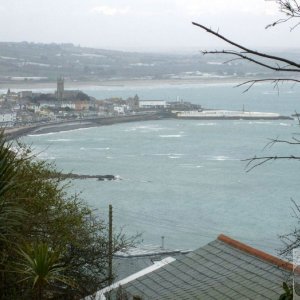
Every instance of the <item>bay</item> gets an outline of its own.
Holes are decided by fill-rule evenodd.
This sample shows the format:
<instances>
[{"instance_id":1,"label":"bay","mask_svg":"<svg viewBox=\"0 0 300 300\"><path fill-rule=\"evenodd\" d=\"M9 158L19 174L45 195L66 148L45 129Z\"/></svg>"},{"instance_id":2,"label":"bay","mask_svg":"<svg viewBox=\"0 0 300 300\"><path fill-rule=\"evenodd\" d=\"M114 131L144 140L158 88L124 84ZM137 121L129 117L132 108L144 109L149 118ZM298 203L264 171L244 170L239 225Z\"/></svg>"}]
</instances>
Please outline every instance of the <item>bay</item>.
<instances>
[{"instance_id":1,"label":"bay","mask_svg":"<svg viewBox=\"0 0 300 300\"><path fill-rule=\"evenodd\" d=\"M218 234L222 233L274 254L281 245L277 235L290 232L296 224L296 220L292 217L292 204L290 198L299 199L298 183L299 179L298 161L279 161L260 166L247 173L245 158L277 154L297 154L297 147L283 144L264 149L270 138L278 138L287 139L300 132L296 121L240 121L162 120L121 124L34 136L29 136L22 138L26 143L31 144L40 159L46 159L54 162L61 171L83 174L111 174L120 176L122 180L102 182L94 180L74 180L70 192L82 192L82 196L89 204L98 209L99 216L107 218L109 204L113 204L114 214L114 223L116 228L124 227L124 232L130 235L139 232L143 233L144 243L160 244L161 235L165 237L165 246L169 248L197 248L216 238ZM241 89L237 89L228 84L218 85L192 85L174 85L114 87L89 87L83 91L100 99L110 97L128 97L138 94L141 99L157 99L174 100L178 98L211 108L240 109L244 105L247 110L292 114L299 106L299 89L291 86L282 86L279 94L269 85L260 85L243 94Z\"/></svg>"}]
</instances>

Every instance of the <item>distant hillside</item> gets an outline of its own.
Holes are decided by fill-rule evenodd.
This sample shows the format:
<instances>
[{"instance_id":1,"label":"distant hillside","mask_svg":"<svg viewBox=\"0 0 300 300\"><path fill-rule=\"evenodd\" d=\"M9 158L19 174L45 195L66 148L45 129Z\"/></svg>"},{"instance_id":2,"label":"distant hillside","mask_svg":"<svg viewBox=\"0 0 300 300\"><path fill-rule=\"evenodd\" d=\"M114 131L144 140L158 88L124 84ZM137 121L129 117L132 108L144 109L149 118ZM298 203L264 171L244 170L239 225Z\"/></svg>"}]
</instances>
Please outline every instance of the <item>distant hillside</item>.
<instances>
[{"instance_id":1,"label":"distant hillside","mask_svg":"<svg viewBox=\"0 0 300 300\"><path fill-rule=\"evenodd\" d=\"M80 47L69 44L44 44L23 42L21 43L14 43L0 42L0 83L22 80L55 81L58 76L63 75L67 80L78 81L114 80L147 79L161 79L196 78L205 76L209 77L236 76L256 76L268 73L268 70L259 67L242 61L234 61L228 64L223 64L228 58L217 56L204 56L200 54L192 55L139 53L115 51ZM294 54L288 54L297 59L295 52Z\"/></svg>"}]
</instances>

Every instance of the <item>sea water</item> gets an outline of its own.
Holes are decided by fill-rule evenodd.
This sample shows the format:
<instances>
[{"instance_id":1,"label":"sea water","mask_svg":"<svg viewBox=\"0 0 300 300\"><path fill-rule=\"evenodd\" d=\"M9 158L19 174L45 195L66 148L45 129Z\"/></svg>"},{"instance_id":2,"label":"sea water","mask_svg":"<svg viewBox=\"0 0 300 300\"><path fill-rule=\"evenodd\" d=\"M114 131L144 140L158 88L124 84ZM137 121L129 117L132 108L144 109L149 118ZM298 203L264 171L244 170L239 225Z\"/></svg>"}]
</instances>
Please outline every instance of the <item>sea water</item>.
<instances>
[{"instance_id":1,"label":"sea water","mask_svg":"<svg viewBox=\"0 0 300 300\"><path fill-rule=\"evenodd\" d=\"M120 176L120 180L102 182L94 179L74 180L70 192L82 192L81 196L96 210L100 217L107 219L109 203L113 205L114 228L122 228L128 235L143 233L144 243L159 244L163 235L166 248L194 249L214 240L221 232L236 239L272 253L282 246L278 236L292 231L296 225L291 198L300 203L299 186L299 162L294 160L279 161L267 163L248 172L246 159L256 156L289 155L299 153L299 147L281 143L270 147L266 146L271 138L288 139L299 134L300 130L295 120L264 121L234 120L229 121L175 120L157 120L129 123L24 137L24 141L32 146L40 159L46 159L54 162L60 171L80 174L101 175L111 174ZM260 85L243 94L241 89L235 89L231 84L221 85L169 85L138 87L90 87L84 91L98 99L119 96L124 98L138 94L141 99L165 99L170 101L178 98L200 104L207 108L241 109L244 104L245 110L272 112L277 112L289 115L300 109L299 88L286 86L281 87L279 93L269 85Z\"/></svg>"}]
</instances>

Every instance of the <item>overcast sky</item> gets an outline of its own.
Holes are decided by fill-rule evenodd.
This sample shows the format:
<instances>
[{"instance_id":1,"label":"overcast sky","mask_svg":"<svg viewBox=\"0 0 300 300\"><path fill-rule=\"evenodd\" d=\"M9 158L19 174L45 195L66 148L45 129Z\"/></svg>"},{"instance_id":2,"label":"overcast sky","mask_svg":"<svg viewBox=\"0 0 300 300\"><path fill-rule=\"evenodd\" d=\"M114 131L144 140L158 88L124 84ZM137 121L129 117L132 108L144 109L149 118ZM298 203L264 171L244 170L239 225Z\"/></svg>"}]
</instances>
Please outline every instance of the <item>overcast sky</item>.
<instances>
[{"instance_id":1,"label":"overcast sky","mask_svg":"<svg viewBox=\"0 0 300 300\"><path fill-rule=\"evenodd\" d=\"M208 26L237 41L252 47L277 47L281 48L298 47L299 29L289 32L289 25L285 24L266 30L265 26L279 18L278 8L274 2L262 0L0 0L0 36L2 41L25 41L49 43L54 42L69 42L83 46L90 46L100 48L126 50L144 50L201 49L212 47L222 47L222 43L218 42L216 38L191 25L192 20Z\"/></svg>"}]
</instances>

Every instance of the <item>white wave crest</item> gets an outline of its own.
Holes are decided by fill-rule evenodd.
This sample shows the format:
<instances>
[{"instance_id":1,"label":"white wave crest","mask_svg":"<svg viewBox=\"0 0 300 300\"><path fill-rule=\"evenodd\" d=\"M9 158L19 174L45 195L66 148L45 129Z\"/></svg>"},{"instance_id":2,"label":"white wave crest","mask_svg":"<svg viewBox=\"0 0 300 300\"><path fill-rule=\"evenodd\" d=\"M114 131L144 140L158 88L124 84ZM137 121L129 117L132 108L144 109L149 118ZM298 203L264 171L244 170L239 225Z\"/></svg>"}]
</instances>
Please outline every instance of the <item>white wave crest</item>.
<instances>
[{"instance_id":1,"label":"white wave crest","mask_svg":"<svg viewBox=\"0 0 300 300\"><path fill-rule=\"evenodd\" d=\"M210 156L206 159L208 160L215 161L233 161L238 160L240 159L233 158L226 156L220 155L216 155L218 156Z\"/></svg>"},{"instance_id":2,"label":"white wave crest","mask_svg":"<svg viewBox=\"0 0 300 300\"><path fill-rule=\"evenodd\" d=\"M66 139L60 138L62 139L50 139L47 141L52 142L69 142L73 140L71 139Z\"/></svg>"},{"instance_id":3,"label":"white wave crest","mask_svg":"<svg viewBox=\"0 0 300 300\"><path fill-rule=\"evenodd\" d=\"M159 154L153 154L151 155L158 156L184 156L184 154L178 153L165 153L167 154L161 153L157 153Z\"/></svg>"},{"instance_id":4,"label":"white wave crest","mask_svg":"<svg viewBox=\"0 0 300 300\"><path fill-rule=\"evenodd\" d=\"M236 121L232 124L237 125L249 125L258 124L267 125L271 125L275 124L274 122L266 121Z\"/></svg>"},{"instance_id":5,"label":"white wave crest","mask_svg":"<svg viewBox=\"0 0 300 300\"><path fill-rule=\"evenodd\" d=\"M122 131L128 132L135 131L139 130L143 132L151 131L155 132L164 130L168 130L168 128L160 127L159 127L156 125L150 125L146 126L137 126L131 127L127 129L126 129Z\"/></svg>"},{"instance_id":6,"label":"white wave crest","mask_svg":"<svg viewBox=\"0 0 300 300\"><path fill-rule=\"evenodd\" d=\"M201 168L204 166L199 165L189 164L181 164L180 166L184 168Z\"/></svg>"},{"instance_id":7,"label":"white wave crest","mask_svg":"<svg viewBox=\"0 0 300 300\"><path fill-rule=\"evenodd\" d=\"M218 123L213 123L209 122L209 123L204 122L202 123L203 122L195 124L198 126L216 126L217 124Z\"/></svg>"},{"instance_id":8,"label":"white wave crest","mask_svg":"<svg viewBox=\"0 0 300 300\"><path fill-rule=\"evenodd\" d=\"M82 147L79 149L83 151L88 150L96 150L103 151L110 150L110 148L109 147L99 148L92 148L94 147L90 148Z\"/></svg>"},{"instance_id":9,"label":"white wave crest","mask_svg":"<svg viewBox=\"0 0 300 300\"><path fill-rule=\"evenodd\" d=\"M183 136L179 134L177 135L159 135L159 137L164 138L179 138Z\"/></svg>"},{"instance_id":10,"label":"white wave crest","mask_svg":"<svg viewBox=\"0 0 300 300\"><path fill-rule=\"evenodd\" d=\"M38 137L48 135L53 135L57 133L55 132L49 132L49 133L35 134L29 134L26 136L33 137Z\"/></svg>"}]
</instances>

